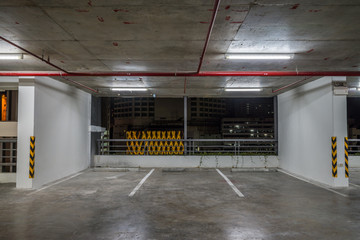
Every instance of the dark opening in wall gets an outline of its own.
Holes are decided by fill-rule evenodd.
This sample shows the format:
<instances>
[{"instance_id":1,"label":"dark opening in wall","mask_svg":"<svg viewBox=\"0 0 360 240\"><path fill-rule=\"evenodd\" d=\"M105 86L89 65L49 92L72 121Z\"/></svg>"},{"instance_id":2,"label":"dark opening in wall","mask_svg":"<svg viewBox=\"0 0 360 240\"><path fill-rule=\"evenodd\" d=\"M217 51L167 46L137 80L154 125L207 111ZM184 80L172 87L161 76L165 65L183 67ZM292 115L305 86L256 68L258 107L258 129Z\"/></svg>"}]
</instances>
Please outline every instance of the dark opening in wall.
<instances>
[{"instance_id":1,"label":"dark opening in wall","mask_svg":"<svg viewBox=\"0 0 360 240\"><path fill-rule=\"evenodd\" d=\"M18 109L18 91L16 90L8 90L0 92L0 121L17 121Z\"/></svg>"},{"instance_id":2,"label":"dark opening in wall","mask_svg":"<svg viewBox=\"0 0 360 240\"><path fill-rule=\"evenodd\" d=\"M274 138L274 102L273 98L189 98L187 106L188 132L188 138L197 139L206 139L211 138L215 139L230 138ZM125 131L182 131L184 127L184 105L182 98L110 98L106 99L104 108L109 110L102 119L107 119L108 130L110 130L110 138L125 138Z\"/></svg>"}]
</instances>

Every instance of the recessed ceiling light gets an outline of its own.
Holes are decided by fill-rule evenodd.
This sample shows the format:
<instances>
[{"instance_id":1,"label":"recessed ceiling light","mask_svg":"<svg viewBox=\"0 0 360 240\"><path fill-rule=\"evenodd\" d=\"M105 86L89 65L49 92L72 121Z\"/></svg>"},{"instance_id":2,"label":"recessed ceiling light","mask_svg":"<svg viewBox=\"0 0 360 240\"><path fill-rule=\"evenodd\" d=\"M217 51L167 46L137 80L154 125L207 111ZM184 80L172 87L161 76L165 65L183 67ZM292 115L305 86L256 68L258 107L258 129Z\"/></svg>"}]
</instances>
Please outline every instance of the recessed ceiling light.
<instances>
[{"instance_id":1,"label":"recessed ceiling light","mask_svg":"<svg viewBox=\"0 0 360 240\"><path fill-rule=\"evenodd\" d=\"M3 53L0 53L0 60L10 60L23 59L23 54L14 54L8 53L10 54L6 53L7 54Z\"/></svg>"},{"instance_id":2,"label":"recessed ceiling light","mask_svg":"<svg viewBox=\"0 0 360 240\"><path fill-rule=\"evenodd\" d=\"M225 88L225 91L232 92L252 92L261 91L264 89L260 88Z\"/></svg>"},{"instance_id":3,"label":"recessed ceiling light","mask_svg":"<svg viewBox=\"0 0 360 240\"><path fill-rule=\"evenodd\" d=\"M145 88L111 88L112 91L147 91L147 89Z\"/></svg>"},{"instance_id":4,"label":"recessed ceiling light","mask_svg":"<svg viewBox=\"0 0 360 240\"><path fill-rule=\"evenodd\" d=\"M233 54L225 54L225 58L227 59L250 60L277 60L290 59L294 58L294 54L280 54L270 53L272 54L264 53L243 53L245 54L239 53Z\"/></svg>"}]
</instances>

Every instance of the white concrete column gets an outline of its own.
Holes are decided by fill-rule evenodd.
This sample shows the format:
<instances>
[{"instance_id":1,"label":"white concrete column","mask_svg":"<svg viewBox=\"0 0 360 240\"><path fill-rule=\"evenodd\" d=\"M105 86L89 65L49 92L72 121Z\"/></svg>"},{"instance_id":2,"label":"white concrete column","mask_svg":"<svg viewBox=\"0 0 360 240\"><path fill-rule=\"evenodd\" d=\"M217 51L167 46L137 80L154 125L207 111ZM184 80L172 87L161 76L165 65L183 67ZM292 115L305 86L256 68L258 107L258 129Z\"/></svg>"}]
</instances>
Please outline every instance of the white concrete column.
<instances>
[{"instance_id":1,"label":"white concrete column","mask_svg":"<svg viewBox=\"0 0 360 240\"><path fill-rule=\"evenodd\" d=\"M333 187L346 187L349 185L348 178L345 178L345 159L344 142L344 138L347 137L347 95L333 95L332 111L333 115L333 136L337 136L337 173L338 177L334 178ZM332 80L338 82L346 82L346 77L333 77Z\"/></svg>"},{"instance_id":2,"label":"white concrete column","mask_svg":"<svg viewBox=\"0 0 360 240\"><path fill-rule=\"evenodd\" d=\"M17 158L16 188L32 188L34 182L29 177L29 168L30 140L30 136L34 136L34 128L35 106L35 86L34 79L19 79L18 98L18 127ZM36 165L36 153L35 155L35 167Z\"/></svg>"},{"instance_id":3,"label":"white concrete column","mask_svg":"<svg viewBox=\"0 0 360 240\"><path fill-rule=\"evenodd\" d=\"M333 187L344 187L348 186L348 180L345 176L344 161L344 138L347 134L346 95L335 95L333 91L333 81L346 81L344 77L324 77L282 94L278 95L278 110L279 152L280 168L306 179ZM337 177L332 177L331 139L332 135L337 137Z\"/></svg>"}]
</instances>

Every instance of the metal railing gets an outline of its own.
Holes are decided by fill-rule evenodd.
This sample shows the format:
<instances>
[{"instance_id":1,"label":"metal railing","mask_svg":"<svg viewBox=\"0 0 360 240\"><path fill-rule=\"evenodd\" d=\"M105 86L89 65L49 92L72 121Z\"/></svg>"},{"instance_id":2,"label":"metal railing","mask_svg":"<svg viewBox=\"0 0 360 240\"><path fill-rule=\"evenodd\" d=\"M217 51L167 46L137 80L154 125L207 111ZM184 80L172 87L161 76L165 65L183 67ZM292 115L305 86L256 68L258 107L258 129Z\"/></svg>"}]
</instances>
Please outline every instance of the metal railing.
<instances>
[{"instance_id":1,"label":"metal railing","mask_svg":"<svg viewBox=\"0 0 360 240\"><path fill-rule=\"evenodd\" d=\"M349 148L348 151L349 155L360 155L360 139L348 139L349 144Z\"/></svg>"},{"instance_id":2,"label":"metal railing","mask_svg":"<svg viewBox=\"0 0 360 240\"><path fill-rule=\"evenodd\" d=\"M265 155L276 154L277 150L277 140L271 139L186 139L188 140L180 139L177 140L173 139L165 139L161 140L153 139L98 139L98 148L99 150L98 155L243 155L250 154Z\"/></svg>"},{"instance_id":3,"label":"metal railing","mask_svg":"<svg viewBox=\"0 0 360 240\"><path fill-rule=\"evenodd\" d=\"M16 172L17 151L17 138L0 138L0 173L3 172Z\"/></svg>"}]
</instances>

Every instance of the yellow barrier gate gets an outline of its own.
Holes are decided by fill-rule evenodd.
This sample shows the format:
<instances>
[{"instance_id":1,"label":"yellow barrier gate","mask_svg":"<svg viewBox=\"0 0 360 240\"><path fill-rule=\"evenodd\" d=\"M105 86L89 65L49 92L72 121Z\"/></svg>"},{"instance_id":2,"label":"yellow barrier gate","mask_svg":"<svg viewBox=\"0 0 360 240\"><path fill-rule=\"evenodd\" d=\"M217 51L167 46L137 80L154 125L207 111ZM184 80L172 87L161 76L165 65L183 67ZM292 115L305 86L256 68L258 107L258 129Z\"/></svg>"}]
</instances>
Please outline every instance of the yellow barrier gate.
<instances>
[{"instance_id":1,"label":"yellow barrier gate","mask_svg":"<svg viewBox=\"0 0 360 240\"><path fill-rule=\"evenodd\" d=\"M178 140L182 139L182 135L181 131L126 131L126 139L133 140L139 140L137 141L126 141L127 149L126 153L129 155L142 155L146 154L153 155L180 155L184 153L184 146L183 141L171 141L174 140ZM142 140L155 140L153 141L140 141ZM156 141L158 140L168 140L166 141Z\"/></svg>"}]
</instances>

